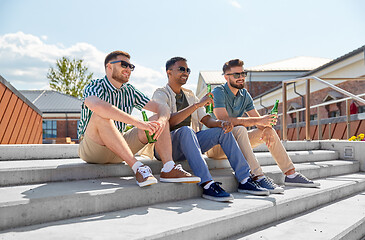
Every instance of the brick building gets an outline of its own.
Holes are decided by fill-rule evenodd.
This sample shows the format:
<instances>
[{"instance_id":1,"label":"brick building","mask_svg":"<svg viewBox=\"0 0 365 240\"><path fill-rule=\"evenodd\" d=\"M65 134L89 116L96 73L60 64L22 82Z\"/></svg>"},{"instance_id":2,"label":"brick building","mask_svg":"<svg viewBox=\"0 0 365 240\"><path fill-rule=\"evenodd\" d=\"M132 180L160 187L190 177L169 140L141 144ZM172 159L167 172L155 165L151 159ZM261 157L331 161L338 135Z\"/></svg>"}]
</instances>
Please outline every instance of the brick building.
<instances>
[{"instance_id":1,"label":"brick building","mask_svg":"<svg viewBox=\"0 0 365 240\"><path fill-rule=\"evenodd\" d=\"M282 80L295 78L308 72L324 64L328 63L331 60L326 58L306 57L302 56L283 60L258 66L245 68L248 73L246 80L246 88L250 93L253 98L261 94L282 85L281 84ZM200 99L206 92L206 84L212 84L212 89L216 86L225 83L226 81L221 71L201 71L199 75L198 84L196 94Z\"/></svg>"},{"instance_id":2,"label":"brick building","mask_svg":"<svg viewBox=\"0 0 365 240\"><path fill-rule=\"evenodd\" d=\"M302 57L290 59L273 63L250 68L246 68L248 75L246 78L246 88L250 93L254 99L254 104L259 113L263 115L270 111L276 99L280 100L279 109L279 113L282 113L282 81L286 80L311 76L315 76L360 97L364 98L365 94L365 45L331 61L325 59L307 58ZM321 104L324 105L310 110L310 119L315 120L319 118L328 125L324 125L323 136L324 139L331 138L346 139L346 121L344 116L346 115L346 101L341 101L348 98L342 94L317 81L311 81L310 86L310 106ZM306 84L304 80L300 82L288 84L287 89L287 97L288 107L287 111L295 110L304 108L305 104ZM196 95L200 98L206 93L206 84L211 84L212 88L226 82L221 71L201 71L199 77ZM352 135L365 132L365 106L357 101L350 100L352 105L350 109L354 120L354 126L350 128ZM305 111L299 113L289 113L287 122L289 128L294 128L295 123L299 122L303 125ZM333 118L337 118L332 130L337 126L341 129L340 133L332 132L328 129ZM304 139L304 131L301 129L294 140L299 139ZM319 139L313 133L314 139ZM281 123L279 119L278 129Z\"/></svg>"},{"instance_id":3,"label":"brick building","mask_svg":"<svg viewBox=\"0 0 365 240\"><path fill-rule=\"evenodd\" d=\"M365 93L365 45L357 49L337 58L330 62L298 77L303 78L311 76L315 76L347 91L364 99ZM310 119L313 120L321 119L328 123L325 127L334 122L338 122L332 128L332 132L327 137L327 133L323 133L325 138L333 138L333 135L340 139L346 139L347 136L345 132L346 128L345 124L346 120L344 116L346 115L346 96L336 91L317 81L311 80L310 85L310 106L321 105L310 110ZM304 97L306 93L306 84L304 80L296 83L292 83L287 86L287 93L288 111L305 108ZM273 106L275 99L280 99L279 112L282 112L282 87L279 86L254 98L254 103L260 114L266 114L269 109ZM358 101L350 100L351 105L350 110L355 126L351 127L351 135L356 135L365 131L365 105ZM299 120L298 122L304 122L304 110L300 113L289 113L287 122L289 128ZM341 133L336 133L333 131L337 125L341 127ZM303 139L303 133L298 139ZM315 139L318 137L313 135Z\"/></svg>"},{"instance_id":4,"label":"brick building","mask_svg":"<svg viewBox=\"0 0 365 240\"><path fill-rule=\"evenodd\" d=\"M43 132L43 141L47 143L47 140L56 140L57 143L64 143L66 138L71 138L71 141L78 142L77 131L78 123L80 118L81 108L82 103L80 99L52 90L21 90L20 92L36 106L43 112L43 122L42 126Z\"/></svg>"}]
</instances>

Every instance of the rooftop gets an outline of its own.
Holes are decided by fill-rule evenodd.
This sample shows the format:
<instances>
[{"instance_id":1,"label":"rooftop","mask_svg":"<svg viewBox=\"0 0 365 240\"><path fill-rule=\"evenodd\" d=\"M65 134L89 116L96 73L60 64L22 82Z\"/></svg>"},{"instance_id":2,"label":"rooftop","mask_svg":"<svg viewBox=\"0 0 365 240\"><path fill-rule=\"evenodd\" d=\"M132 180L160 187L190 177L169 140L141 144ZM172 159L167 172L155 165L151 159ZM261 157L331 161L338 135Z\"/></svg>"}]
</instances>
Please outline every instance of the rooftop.
<instances>
[{"instance_id":1,"label":"rooftop","mask_svg":"<svg viewBox=\"0 0 365 240\"><path fill-rule=\"evenodd\" d=\"M81 111L81 107L82 101L75 97L65 94L52 90L20 90L19 92L22 94L31 102L44 113L78 113Z\"/></svg>"},{"instance_id":2,"label":"rooftop","mask_svg":"<svg viewBox=\"0 0 365 240\"><path fill-rule=\"evenodd\" d=\"M325 58L311 57L303 56L299 56L297 57L291 58L274 62L262 65L260 65L252 67L245 69L248 71L310 71L319 67L331 61L331 59Z\"/></svg>"}]
</instances>

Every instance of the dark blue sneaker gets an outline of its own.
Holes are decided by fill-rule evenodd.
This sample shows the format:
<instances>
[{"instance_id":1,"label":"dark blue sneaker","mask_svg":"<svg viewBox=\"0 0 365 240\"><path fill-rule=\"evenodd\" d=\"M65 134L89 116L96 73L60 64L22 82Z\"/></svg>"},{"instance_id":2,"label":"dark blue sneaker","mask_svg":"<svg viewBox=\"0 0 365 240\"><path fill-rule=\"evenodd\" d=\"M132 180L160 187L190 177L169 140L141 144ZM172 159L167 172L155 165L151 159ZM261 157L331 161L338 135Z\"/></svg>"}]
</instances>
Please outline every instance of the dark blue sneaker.
<instances>
[{"instance_id":1,"label":"dark blue sneaker","mask_svg":"<svg viewBox=\"0 0 365 240\"><path fill-rule=\"evenodd\" d=\"M202 197L209 200L221 202L229 201L234 199L232 195L228 193L222 188L219 185L223 184L219 182L213 182L208 189L204 189L203 187L203 193Z\"/></svg>"},{"instance_id":2,"label":"dark blue sneaker","mask_svg":"<svg viewBox=\"0 0 365 240\"><path fill-rule=\"evenodd\" d=\"M262 196L268 196L270 193L268 189L260 187L256 181L254 181L250 176L245 184L243 184L239 183L238 188L238 192L243 193Z\"/></svg>"},{"instance_id":3,"label":"dark blue sneaker","mask_svg":"<svg viewBox=\"0 0 365 240\"><path fill-rule=\"evenodd\" d=\"M270 191L270 193L276 194L279 193L283 193L284 191L285 190L281 187L280 187L273 182L273 180L268 177L264 176L262 179L258 180L256 180L257 183L260 187L265 188Z\"/></svg>"}]
</instances>

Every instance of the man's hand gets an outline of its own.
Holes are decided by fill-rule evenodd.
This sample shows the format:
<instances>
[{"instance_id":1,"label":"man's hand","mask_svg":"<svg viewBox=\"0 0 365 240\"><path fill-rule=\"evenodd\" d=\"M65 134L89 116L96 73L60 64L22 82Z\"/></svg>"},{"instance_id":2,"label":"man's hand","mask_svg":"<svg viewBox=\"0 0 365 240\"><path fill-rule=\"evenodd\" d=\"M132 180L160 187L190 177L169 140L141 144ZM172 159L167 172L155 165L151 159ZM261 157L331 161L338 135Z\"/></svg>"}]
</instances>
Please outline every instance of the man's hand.
<instances>
[{"instance_id":1,"label":"man's hand","mask_svg":"<svg viewBox=\"0 0 365 240\"><path fill-rule=\"evenodd\" d=\"M211 93L207 93L197 104L196 102L196 106L199 107L208 106L209 104L213 104L214 107L213 94Z\"/></svg>"},{"instance_id":2,"label":"man's hand","mask_svg":"<svg viewBox=\"0 0 365 240\"><path fill-rule=\"evenodd\" d=\"M233 124L229 121L225 121L221 120L220 123L221 121L221 127L224 131L224 133L226 133L231 132L233 128Z\"/></svg>"},{"instance_id":3,"label":"man's hand","mask_svg":"<svg viewBox=\"0 0 365 240\"><path fill-rule=\"evenodd\" d=\"M147 130L151 136L154 133L156 133L155 137L153 138L157 139L157 137L162 133L160 131L158 136L157 133L160 128L161 123L157 121L147 121L149 122L142 121L138 121L138 123L134 125L139 129L143 130Z\"/></svg>"},{"instance_id":4,"label":"man's hand","mask_svg":"<svg viewBox=\"0 0 365 240\"><path fill-rule=\"evenodd\" d=\"M266 144L269 149L274 141L274 137L271 133L271 129L267 128L265 128L262 133L261 141L262 139Z\"/></svg>"},{"instance_id":5,"label":"man's hand","mask_svg":"<svg viewBox=\"0 0 365 240\"><path fill-rule=\"evenodd\" d=\"M262 119L259 119L257 124L258 126L267 127L271 127L277 124L277 115L275 114L269 114L271 115L266 115L259 117Z\"/></svg>"},{"instance_id":6,"label":"man's hand","mask_svg":"<svg viewBox=\"0 0 365 240\"><path fill-rule=\"evenodd\" d=\"M167 123L168 123L168 120L159 120L155 122L159 123L159 125L158 129L155 134L154 139L156 139L157 140L162 133L165 128Z\"/></svg>"}]
</instances>

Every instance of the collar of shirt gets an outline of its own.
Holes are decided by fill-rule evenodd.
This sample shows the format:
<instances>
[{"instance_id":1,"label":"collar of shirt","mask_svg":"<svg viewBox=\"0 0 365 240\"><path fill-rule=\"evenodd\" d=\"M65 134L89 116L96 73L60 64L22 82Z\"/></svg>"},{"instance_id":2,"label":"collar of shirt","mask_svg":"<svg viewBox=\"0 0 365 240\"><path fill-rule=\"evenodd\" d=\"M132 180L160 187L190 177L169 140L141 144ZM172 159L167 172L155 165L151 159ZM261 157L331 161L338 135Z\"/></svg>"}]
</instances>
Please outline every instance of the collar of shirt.
<instances>
[{"instance_id":1,"label":"collar of shirt","mask_svg":"<svg viewBox=\"0 0 365 240\"><path fill-rule=\"evenodd\" d=\"M114 87L114 85L112 85L112 84L108 79L106 75L105 76L103 79L105 83L107 88L111 91L113 91L111 92L121 90L127 87L127 83L123 83L121 87L119 88Z\"/></svg>"},{"instance_id":2,"label":"collar of shirt","mask_svg":"<svg viewBox=\"0 0 365 240\"><path fill-rule=\"evenodd\" d=\"M234 95L230 88L229 89L228 83L225 83L223 86L224 88L227 92L230 98L232 98L232 99L236 97L241 96L243 97L244 96L243 91L243 89L239 89L238 91L239 95Z\"/></svg>"}]
</instances>

